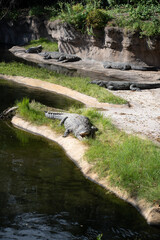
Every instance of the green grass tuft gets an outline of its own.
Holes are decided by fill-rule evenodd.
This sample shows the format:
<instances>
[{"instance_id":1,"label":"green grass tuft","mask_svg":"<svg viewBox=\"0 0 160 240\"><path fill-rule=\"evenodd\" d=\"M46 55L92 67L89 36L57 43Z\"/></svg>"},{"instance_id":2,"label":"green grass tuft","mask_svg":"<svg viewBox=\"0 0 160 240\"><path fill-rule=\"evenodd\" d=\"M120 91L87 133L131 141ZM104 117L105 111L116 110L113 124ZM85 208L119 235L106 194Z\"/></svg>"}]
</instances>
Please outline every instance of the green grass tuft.
<instances>
[{"instance_id":1,"label":"green grass tuft","mask_svg":"<svg viewBox=\"0 0 160 240\"><path fill-rule=\"evenodd\" d=\"M41 38L37 40L33 40L26 45L25 48L27 49L31 47L36 47L34 46L42 45L43 49L43 50L48 51L58 51L58 43L56 42L52 42L45 38Z\"/></svg>"}]
</instances>

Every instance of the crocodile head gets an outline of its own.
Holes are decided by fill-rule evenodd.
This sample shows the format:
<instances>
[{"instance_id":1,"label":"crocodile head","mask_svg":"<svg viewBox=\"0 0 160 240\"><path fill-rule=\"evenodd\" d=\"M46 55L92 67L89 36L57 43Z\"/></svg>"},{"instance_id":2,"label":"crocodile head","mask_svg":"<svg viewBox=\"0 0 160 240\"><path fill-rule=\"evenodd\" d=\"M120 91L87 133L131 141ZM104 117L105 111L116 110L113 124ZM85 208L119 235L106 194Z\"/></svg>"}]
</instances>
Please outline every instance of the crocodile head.
<instances>
[{"instance_id":1,"label":"crocodile head","mask_svg":"<svg viewBox=\"0 0 160 240\"><path fill-rule=\"evenodd\" d=\"M80 132L80 134L79 134L82 138L86 136L90 135L90 131L86 131L88 130Z\"/></svg>"},{"instance_id":2,"label":"crocodile head","mask_svg":"<svg viewBox=\"0 0 160 240\"><path fill-rule=\"evenodd\" d=\"M91 126L91 128L89 129L81 129L81 132L80 130L79 134L82 138L87 136L91 136L89 135L94 136L94 134L97 130L98 132L98 128L94 127L96 126Z\"/></svg>"}]
</instances>

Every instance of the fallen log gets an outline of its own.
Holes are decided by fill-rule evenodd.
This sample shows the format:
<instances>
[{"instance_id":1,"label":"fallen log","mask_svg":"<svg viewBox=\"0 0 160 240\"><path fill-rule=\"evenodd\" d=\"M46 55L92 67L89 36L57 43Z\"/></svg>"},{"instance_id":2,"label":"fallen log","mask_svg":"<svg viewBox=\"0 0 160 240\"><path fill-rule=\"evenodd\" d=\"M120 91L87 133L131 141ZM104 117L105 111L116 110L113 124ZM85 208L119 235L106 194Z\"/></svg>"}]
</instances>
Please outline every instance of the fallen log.
<instances>
[{"instance_id":1,"label":"fallen log","mask_svg":"<svg viewBox=\"0 0 160 240\"><path fill-rule=\"evenodd\" d=\"M5 109L1 114L0 112L0 119L8 119L12 117L13 117L14 113L15 115L15 110L19 109L17 108L19 107L15 106L10 108Z\"/></svg>"}]
</instances>

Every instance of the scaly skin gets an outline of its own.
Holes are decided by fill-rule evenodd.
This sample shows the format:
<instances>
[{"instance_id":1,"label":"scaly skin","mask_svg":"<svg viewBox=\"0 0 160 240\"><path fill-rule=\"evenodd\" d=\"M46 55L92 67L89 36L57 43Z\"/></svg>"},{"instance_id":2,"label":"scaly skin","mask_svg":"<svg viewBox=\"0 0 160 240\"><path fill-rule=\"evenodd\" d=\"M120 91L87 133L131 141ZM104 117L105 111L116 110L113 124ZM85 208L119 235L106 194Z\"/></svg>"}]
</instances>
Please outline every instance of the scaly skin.
<instances>
[{"instance_id":1,"label":"scaly skin","mask_svg":"<svg viewBox=\"0 0 160 240\"><path fill-rule=\"evenodd\" d=\"M56 59L57 61L66 62L72 62L81 60L81 58L73 54L69 54L57 52L46 52L41 54L44 58L45 59Z\"/></svg>"},{"instance_id":2,"label":"scaly skin","mask_svg":"<svg viewBox=\"0 0 160 240\"><path fill-rule=\"evenodd\" d=\"M94 80L89 83L94 84L96 84L100 86L100 87L104 87L110 90L126 90L139 91L145 89L151 89L160 88L160 83L138 83L134 82L120 81L108 81L98 80Z\"/></svg>"},{"instance_id":3,"label":"scaly skin","mask_svg":"<svg viewBox=\"0 0 160 240\"><path fill-rule=\"evenodd\" d=\"M88 118L82 115L75 114L69 113L51 112L45 112L45 116L52 119L57 119L61 120L60 125L64 124L66 130L63 136L63 137L67 137L70 132L71 132L80 140L84 139L83 138L83 137L88 136L94 137L95 133L98 129L94 126L93 126Z\"/></svg>"},{"instance_id":4,"label":"scaly skin","mask_svg":"<svg viewBox=\"0 0 160 240\"><path fill-rule=\"evenodd\" d=\"M40 53L42 50L42 46L40 45L36 47L31 47L24 52L28 53Z\"/></svg>"}]
</instances>

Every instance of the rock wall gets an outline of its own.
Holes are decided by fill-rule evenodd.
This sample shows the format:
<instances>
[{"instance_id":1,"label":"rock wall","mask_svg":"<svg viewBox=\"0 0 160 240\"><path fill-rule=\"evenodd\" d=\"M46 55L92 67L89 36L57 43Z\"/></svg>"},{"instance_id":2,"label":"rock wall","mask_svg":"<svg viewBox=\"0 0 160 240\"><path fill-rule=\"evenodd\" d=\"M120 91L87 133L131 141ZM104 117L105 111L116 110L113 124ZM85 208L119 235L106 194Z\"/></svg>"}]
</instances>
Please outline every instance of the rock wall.
<instances>
[{"instance_id":1,"label":"rock wall","mask_svg":"<svg viewBox=\"0 0 160 240\"><path fill-rule=\"evenodd\" d=\"M9 20L11 21L1 20L0 23L0 43L4 44L17 45L21 46L24 45L32 40L39 39L37 38L44 37L49 37L47 31L45 24L46 22L37 18L38 17L31 17L27 16L29 17L24 17L17 20L18 21Z\"/></svg>"},{"instance_id":2,"label":"rock wall","mask_svg":"<svg viewBox=\"0 0 160 240\"><path fill-rule=\"evenodd\" d=\"M75 54L83 58L92 59L99 61L108 62L112 62L129 64L137 66L154 66L160 68L160 37L148 38L146 37L140 38L138 33L127 32L123 29L116 27L107 27L102 31L95 31L94 36L90 36L81 33L77 31L71 26L65 23L60 23L60 21L56 21L47 24L48 34L57 39L59 44L59 50L63 52Z\"/></svg>"},{"instance_id":3,"label":"rock wall","mask_svg":"<svg viewBox=\"0 0 160 240\"><path fill-rule=\"evenodd\" d=\"M3 20L0 23L0 43L15 45L23 45L27 43L31 40L37 39L41 37L46 37L52 41L58 41L59 49L62 52L68 53L75 54L82 58L87 59L92 59L97 61L106 62L108 67L108 61L111 68L110 63L115 63L114 68L121 66L124 64L130 64L133 66L140 66L144 67L148 66L152 66L160 68L160 37L148 38L147 37L141 38L139 37L138 33L127 32L123 29L116 27L107 27L102 31L94 31L94 36L87 35L80 32L74 29L74 27L62 22L59 19L53 22L49 22L43 19L39 19L36 17L25 17L15 21L9 21L7 22Z\"/></svg>"}]
</instances>

